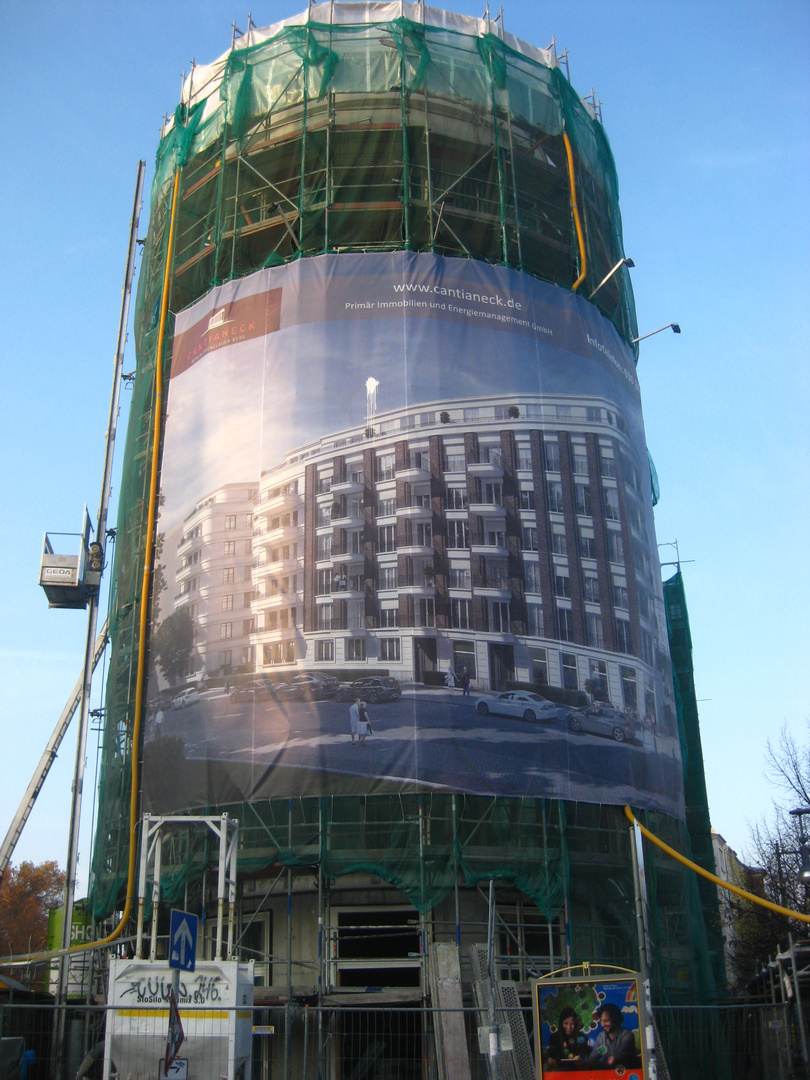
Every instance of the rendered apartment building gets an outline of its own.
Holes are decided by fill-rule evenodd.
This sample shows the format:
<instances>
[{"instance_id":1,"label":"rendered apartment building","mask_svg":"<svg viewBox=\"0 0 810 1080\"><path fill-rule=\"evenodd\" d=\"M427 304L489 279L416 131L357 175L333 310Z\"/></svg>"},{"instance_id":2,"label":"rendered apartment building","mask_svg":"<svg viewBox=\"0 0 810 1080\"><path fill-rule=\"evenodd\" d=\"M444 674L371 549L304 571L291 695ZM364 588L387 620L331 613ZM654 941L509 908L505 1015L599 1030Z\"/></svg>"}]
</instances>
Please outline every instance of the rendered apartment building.
<instances>
[{"instance_id":1,"label":"rendered apartment building","mask_svg":"<svg viewBox=\"0 0 810 1080\"><path fill-rule=\"evenodd\" d=\"M667 654L660 590L645 554L648 510L639 494L642 463L634 458L621 416L612 405L593 399L529 397L524 400L473 399L449 403L446 409L418 407L380 415L371 432L364 425L291 452L283 464L263 475L254 516L255 586L253 642L259 671L303 660L306 665L381 668L403 681L423 681L428 672L467 671L479 689L500 689L509 679L583 691L652 720L674 715L658 674Z\"/></svg>"}]
</instances>

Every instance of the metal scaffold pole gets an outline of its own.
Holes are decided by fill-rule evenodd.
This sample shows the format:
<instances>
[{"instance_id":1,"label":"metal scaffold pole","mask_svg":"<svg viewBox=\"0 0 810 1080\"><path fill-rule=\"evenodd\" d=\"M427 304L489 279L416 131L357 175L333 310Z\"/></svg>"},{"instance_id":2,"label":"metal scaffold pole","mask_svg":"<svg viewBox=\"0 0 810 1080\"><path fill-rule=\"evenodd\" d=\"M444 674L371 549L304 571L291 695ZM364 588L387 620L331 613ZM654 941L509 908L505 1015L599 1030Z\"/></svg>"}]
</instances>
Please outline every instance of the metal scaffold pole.
<instances>
[{"instance_id":1,"label":"metal scaffold pole","mask_svg":"<svg viewBox=\"0 0 810 1080\"><path fill-rule=\"evenodd\" d=\"M102 546L101 557L103 565L114 447L118 417L121 379L127 332L129 305L134 275L134 266L145 169L145 162L139 161L130 227L128 251L115 357L102 484L95 540ZM96 638L99 593L90 596L82 691L79 712L79 720L66 871L65 906L62 947L67 950L71 944L72 915L77 869L82 794L88 725L91 683L93 667L93 649ZM66 1000L69 958L63 955L60 965L59 1000L62 1004Z\"/></svg>"},{"instance_id":2,"label":"metal scaffold pole","mask_svg":"<svg viewBox=\"0 0 810 1080\"><path fill-rule=\"evenodd\" d=\"M67 951L71 946L74 897L76 884L82 797L92 676L95 665L95 650L99 597L99 589L90 594L79 712L79 718L66 868L65 902L62 941L63 954L59 965L58 1003L64 1005L67 1000L70 957ZM139 161L131 219L127 260L122 296L106 441L105 457L96 532L96 542L100 547L100 562L103 569L107 534L107 523L114 448L119 410L119 400L137 241L145 168L145 161ZM62 1008L57 1016L57 1060L61 1060L65 1039L65 1012Z\"/></svg>"},{"instance_id":3,"label":"metal scaffold pole","mask_svg":"<svg viewBox=\"0 0 810 1080\"><path fill-rule=\"evenodd\" d=\"M637 822L630 827L630 840L635 898L635 906L638 941L639 967L642 985L640 991L644 998L646 1026L642 1034L646 1048L646 1080L657 1080L658 1075L655 1034L653 1024L650 976L650 942L647 923L647 896L642 835Z\"/></svg>"}]
</instances>

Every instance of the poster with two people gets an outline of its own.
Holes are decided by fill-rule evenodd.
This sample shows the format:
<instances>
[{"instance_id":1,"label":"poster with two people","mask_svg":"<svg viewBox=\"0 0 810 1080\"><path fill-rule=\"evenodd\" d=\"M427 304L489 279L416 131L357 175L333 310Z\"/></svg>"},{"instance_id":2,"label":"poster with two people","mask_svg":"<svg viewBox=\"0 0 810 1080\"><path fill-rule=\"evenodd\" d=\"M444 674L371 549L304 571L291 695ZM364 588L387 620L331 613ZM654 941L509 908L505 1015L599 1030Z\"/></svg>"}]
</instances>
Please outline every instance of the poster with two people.
<instances>
[{"instance_id":1,"label":"poster with two people","mask_svg":"<svg viewBox=\"0 0 810 1080\"><path fill-rule=\"evenodd\" d=\"M535 1041L539 1049L539 1075L542 1080L557 1080L575 1074L578 1080L617 1078L624 1080L643 1080L645 1073L638 977L618 977L539 980L533 984L535 1027Z\"/></svg>"}]
</instances>

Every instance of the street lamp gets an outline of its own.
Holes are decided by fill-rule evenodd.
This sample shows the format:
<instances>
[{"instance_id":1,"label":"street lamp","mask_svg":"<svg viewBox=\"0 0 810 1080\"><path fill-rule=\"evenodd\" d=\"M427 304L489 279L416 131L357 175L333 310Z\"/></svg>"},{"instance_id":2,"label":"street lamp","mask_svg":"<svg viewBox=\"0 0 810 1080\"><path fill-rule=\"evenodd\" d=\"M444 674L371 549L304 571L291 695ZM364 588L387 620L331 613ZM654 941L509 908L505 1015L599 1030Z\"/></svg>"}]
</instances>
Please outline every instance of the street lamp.
<instances>
[{"instance_id":1,"label":"street lamp","mask_svg":"<svg viewBox=\"0 0 810 1080\"><path fill-rule=\"evenodd\" d=\"M636 344L641 341L662 331L671 328L675 334L681 334L681 329L678 323L671 322L648 333L635 338L631 340L631 344Z\"/></svg>"},{"instance_id":2,"label":"street lamp","mask_svg":"<svg viewBox=\"0 0 810 1080\"><path fill-rule=\"evenodd\" d=\"M799 853L801 862L799 870L797 874L797 879L806 885L810 883L810 842L804 832L803 819L804 815L810 814L810 807L791 810L790 815L799 818L800 838L800 844Z\"/></svg>"},{"instance_id":3,"label":"street lamp","mask_svg":"<svg viewBox=\"0 0 810 1080\"><path fill-rule=\"evenodd\" d=\"M590 301L599 291L622 266L626 266L633 269L634 265L633 259L624 257L620 260L609 272L597 286L588 297Z\"/></svg>"}]
</instances>

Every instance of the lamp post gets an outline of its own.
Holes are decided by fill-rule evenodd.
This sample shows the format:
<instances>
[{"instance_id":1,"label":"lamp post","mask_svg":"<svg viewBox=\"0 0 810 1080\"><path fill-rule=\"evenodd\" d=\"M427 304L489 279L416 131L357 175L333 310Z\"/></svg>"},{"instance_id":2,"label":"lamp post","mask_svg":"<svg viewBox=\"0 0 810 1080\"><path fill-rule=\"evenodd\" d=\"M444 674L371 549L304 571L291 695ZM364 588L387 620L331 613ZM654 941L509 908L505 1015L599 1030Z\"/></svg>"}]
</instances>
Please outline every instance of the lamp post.
<instances>
[{"instance_id":1,"label":"lamp post","mask_svg":"<svg viewBox=\"0 0 810 1080\"><path fill-rule=\"evenodd\" d=\"M615 265L596 287L588 297L591 301L596 294L613 276L623 265L633 269L634 265L633 259L625 257L618 261Z\"/></svg>"},{"instance_id":2,"label":"lamp post","mask_svg":"<svg viewBox=\"0 0 810 1080\"><path fill-rule=\"evenodd\" d=\"M805 1067L810 1066L810 1053L808 1049L808 1041L804 1015L804 1008L802 1003L794 950L793 935L789 934L790 952L795 993L795 1003L803 1058ZM804 830L803 817L810 813L810 806L791 810L790 816L798 818L800 835L800 844L799 848L800 866L796 876L798 881L804 884L806 889L810 881L810 844Z\"/></svg>"},{"instance_id":3,"label":"lamp post","mask_svg":"<svg viewBox=\"0 0 810 1080\"><path fill-rule=\"evenodd\" d=\"M797 880L806 885L810 885L810 842L804 831L803 816L810 814L810 807L790 810L790 815L799 819L800 841L799 854L801 862L797 875Z\"/></svg>"},{"instance_id":4,"label":"lamp post","mask_svg":"<svg viewBox=\"0 0 810 1080\"><path fill-rule=\"evenodd\" d=\"M672 329L674 333L679 334L681 333L681 329L678 323L672 322L660 327L650 332L630 340L631 344L635 344L660 332L667 329Z\"/></svg>"}]
</instances>

